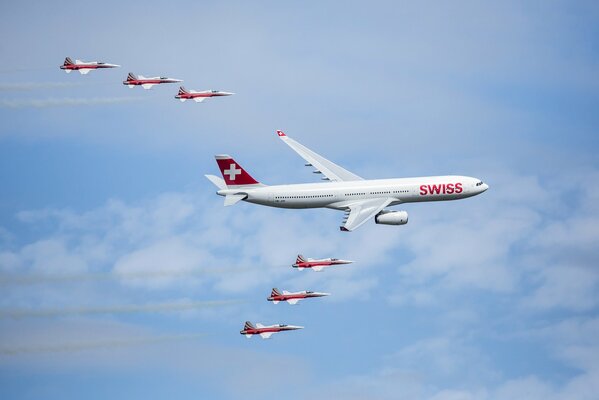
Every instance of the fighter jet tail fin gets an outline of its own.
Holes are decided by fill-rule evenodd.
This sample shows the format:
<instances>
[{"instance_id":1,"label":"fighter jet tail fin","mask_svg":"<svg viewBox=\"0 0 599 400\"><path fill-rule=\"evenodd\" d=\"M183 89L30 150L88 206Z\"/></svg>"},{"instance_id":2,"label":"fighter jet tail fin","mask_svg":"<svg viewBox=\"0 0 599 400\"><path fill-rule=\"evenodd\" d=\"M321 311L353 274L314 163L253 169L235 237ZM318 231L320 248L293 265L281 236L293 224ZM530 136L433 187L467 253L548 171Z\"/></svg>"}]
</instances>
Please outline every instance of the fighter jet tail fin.
<instances>
[{"instance_id":1,"label":"fighter jet tail fin","mask_svg":"<svg viewBox=\"0 0 599 400\"><path fill-rule=\"evenodd\" d=\"M189 94L189 92L182 86L180 86L178 94L180 95L185 94Z\"/></svg>"},{"instance_id":2,"label":"fighter jet tail fin","mask_svg":"<svg viewBox=\"0 0 599 400\"><path fill-rule=\"evenodd\" d=\"M228 188L252 187L265 186L256 180L229 155L216 155L215 158L225 182L225 183Z\"/></svg>"},{"instance_id":3,"label":"fighter jet tail fin","mask_svg":"<svg viewBox=\"0 0 599 400\"><path fill-rule=\"evenodd\" d=\"M296 263L305 262L307 261L305 257L303 255L299 254L298 255L296 261Z\"/></svg>"},{"instance_id":4,"label":"fighter jet tail fin","mask_svg":"<svg viewBox=\"0 0 599 400\"><path fill-rule=\"evenodd\" d=\"M136 80L137 78L137 76L131 72L129 72L127 77L127 81Z\"/></svg>"},{"instance_id":5,"label":"fighter jet tail fin","mask_svg":"<svg viewBox=\"0 0 599 400\"><path fill-rule=\"evenodd\" d=\"M255 327L250 321L246 321L244 325L244 330L253 329L255 329Z\"/></svg>"},{"instance_id":6,"label":"fighter jet tail fin","mask_svg":"<svg viewBox=\"0 0 599 400\"><path fill-rule=\"evenodd\" d=\"M73 65L74 64L71 58L70 57L66 57L64 63L65 66L69 65Z\"/></svg>"},{"instance_id":7,"label":"fighter jet tail fin","mask_svg":"<svg viewBox=\"0 0 599 400\"><path fill-rule=\"evenodd\" d=\"M279 288L273 288L271 294L271 296L280 296L281 294L281 292L277 289Z\"/></svg>"}]
</instances>

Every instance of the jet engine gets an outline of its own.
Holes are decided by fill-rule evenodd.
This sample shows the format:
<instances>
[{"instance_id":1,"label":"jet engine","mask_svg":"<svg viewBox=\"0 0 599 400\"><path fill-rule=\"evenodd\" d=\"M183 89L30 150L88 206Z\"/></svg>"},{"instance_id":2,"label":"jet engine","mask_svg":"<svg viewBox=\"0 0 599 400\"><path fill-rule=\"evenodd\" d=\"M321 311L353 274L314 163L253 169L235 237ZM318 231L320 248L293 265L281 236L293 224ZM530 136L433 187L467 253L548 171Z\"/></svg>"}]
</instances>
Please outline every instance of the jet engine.
<instances>
[{"instance_id":1,"label":"jet engine","mask_svg":"<svg viewBox=\"0 0 599 400\"><path fill-rule=\"evenodd\" d=\"M382 211L374 217L377 224L394 225L404 225L408 223L408 213L405 211Z\"/></svg>"}]
</instances>

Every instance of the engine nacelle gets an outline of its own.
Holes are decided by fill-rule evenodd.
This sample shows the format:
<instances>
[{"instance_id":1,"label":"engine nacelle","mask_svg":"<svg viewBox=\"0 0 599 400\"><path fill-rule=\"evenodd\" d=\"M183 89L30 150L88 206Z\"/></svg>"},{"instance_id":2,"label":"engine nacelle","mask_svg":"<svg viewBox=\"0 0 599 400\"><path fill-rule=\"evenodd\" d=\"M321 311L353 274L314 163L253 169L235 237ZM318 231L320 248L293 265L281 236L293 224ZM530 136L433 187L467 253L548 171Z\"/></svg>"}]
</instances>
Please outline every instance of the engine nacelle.
<instances>
[{"instance_id":1,"label":"engine nacelle","mask_svg":"<svg viewBox=\"0 0 599 400\"><path fill-rule=\"evenodd\" d=\"M408 213L405 211L382 211L374 217L377 224L394 225L404 225L408 223Z\"/></svg>"}]
</instances>

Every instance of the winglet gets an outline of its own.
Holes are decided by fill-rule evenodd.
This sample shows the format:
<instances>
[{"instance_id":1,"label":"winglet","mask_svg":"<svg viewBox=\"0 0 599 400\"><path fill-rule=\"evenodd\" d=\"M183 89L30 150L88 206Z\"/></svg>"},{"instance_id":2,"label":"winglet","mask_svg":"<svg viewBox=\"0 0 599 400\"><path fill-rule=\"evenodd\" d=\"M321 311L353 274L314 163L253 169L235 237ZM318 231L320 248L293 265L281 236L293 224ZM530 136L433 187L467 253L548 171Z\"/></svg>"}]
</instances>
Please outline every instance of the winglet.
<instances>
[{"instance_id":1,"label":"winglet","mask_svg":"<svg viewBox=\"0 0 599 400\"><path fill-rule=\"evenodd\" d=\"M286 134L281 130L277 130L276 132L279 137L286 137Z\"/></svg>"}]
</instances>

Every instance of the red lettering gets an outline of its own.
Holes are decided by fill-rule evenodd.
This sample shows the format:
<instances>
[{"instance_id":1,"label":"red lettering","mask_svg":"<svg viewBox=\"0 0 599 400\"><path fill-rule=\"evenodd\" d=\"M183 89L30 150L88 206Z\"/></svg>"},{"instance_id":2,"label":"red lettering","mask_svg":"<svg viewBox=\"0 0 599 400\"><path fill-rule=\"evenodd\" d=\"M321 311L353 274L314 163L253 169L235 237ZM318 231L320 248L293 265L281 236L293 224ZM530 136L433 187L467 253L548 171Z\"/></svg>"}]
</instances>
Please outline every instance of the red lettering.
<instances>
[{"instance_id":1,"label":"red lettering","mask_svg":"<svg viewBox=\"0 0 599 400\"><path fill-rule=\"evenodd\" d=\"M420 191L420 195L448 194L458 194L463 192L463 184L458 182L459 183L440 184L426 185L422 185L419 187Z\"/></svg>"}]
</instances>

